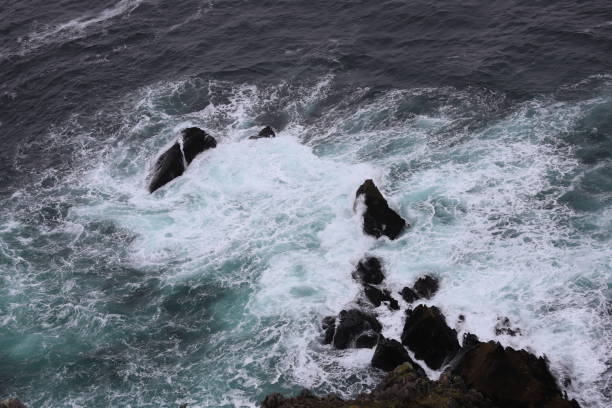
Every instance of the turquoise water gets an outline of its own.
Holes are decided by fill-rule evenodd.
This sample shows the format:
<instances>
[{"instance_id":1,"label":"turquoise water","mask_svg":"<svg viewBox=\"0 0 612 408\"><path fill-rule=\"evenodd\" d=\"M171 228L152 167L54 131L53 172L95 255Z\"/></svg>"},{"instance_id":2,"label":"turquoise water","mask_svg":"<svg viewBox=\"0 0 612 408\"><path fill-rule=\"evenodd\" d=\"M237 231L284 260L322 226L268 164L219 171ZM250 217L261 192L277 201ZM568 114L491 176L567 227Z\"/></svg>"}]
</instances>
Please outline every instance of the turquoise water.
<instances>
[{"instance_id":1,"label":"turquoise water","mask_svg":"<svg viewBox=\"0 0 612 408\"><path fill-rule=\"evenodd\" d=\"M184 402L192 406L253 406L271 391L295 392L302 387L349 396L373 387L381 375L369 367L372 350L334 350L319 343L319 321L356 301L360 290L350 275L355 264L366 252L383 258L390 287L396 292L426 272L441 277L441 291L427 303L439 306L456 329L548 356L555 375L572 381L565 389L585 407L607 408L610 403L612 264L612 165L610 161L612 86L608 78L592 78L592 94L578 98L547 96L511 103L505 95L482 89L428 88L377 91L365 88L337 90L333 75L311 83L262 86L190 78L140 89L91 117L75 117L51 131L43 146L22 145L21 149L38 148L57 160L56 170L24 175L24 187L3 201L0 229L0 391L17 395L31 407L172 407ZM185 174L151 196L145 190L148 167L184 126L202 126L217 138L219 146L198 156ZM414 226L397 241L377 240L362 235L359 215L352 211L355 190L365 178L374 178L396 210ZM399 337L403 314L379 308L386 336ZM275 140L246 140L269 120L285 124ZM494 327L498 316L507 316L524 334L518 337L495 336ZM456 323L460 314L467 316L463 326Z\"/></svg>"}]
</instances>

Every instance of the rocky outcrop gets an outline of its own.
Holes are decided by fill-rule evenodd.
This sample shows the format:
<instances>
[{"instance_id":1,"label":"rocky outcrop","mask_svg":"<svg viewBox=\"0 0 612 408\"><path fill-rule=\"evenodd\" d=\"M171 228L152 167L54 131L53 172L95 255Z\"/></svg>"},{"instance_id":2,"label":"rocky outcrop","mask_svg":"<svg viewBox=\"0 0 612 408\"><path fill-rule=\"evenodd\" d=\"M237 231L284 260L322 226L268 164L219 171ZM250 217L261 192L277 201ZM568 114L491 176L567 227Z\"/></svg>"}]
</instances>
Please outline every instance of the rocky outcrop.
<instances>
[{"instance_id":1,"label":"rocky outcrop","mask_svg":"<svg viewBox=\"0 0 612 408\"><path fill-rule=\"evenodd\" d=\"M407 226L406 221L393 210L389 207L387 202L372 180L368 178L359 188L356 193L357 198L363 196L366 209L363 215L363 231L367 234L378 238L384 235L392 240L396 239Z\"/></svg>"},{"instance_id":2,"label":"rocky outcrop","mask_svg":"<svg viewBox=\"0 0 612 408\"><path fill-rule=\"evenodd\" d=\"M217 144L215 139L204 131L196 127L190 127L192 128L187 128L182 131L182 140L183 144L182 146L185 159L188 165L189 165L198 154L208 149L215 148Z\"/></svg>"},{"instance_id":3,"label":"rocky outcrop","mask_svg":"<svg viewBox=\"0 0 612 408\"><path fill-rule=\"evenodd\" d=\"M353 347L357 347L357 339L364 335L370 339L374 338L377 339L382 327L375 316L355 309L349 310L342 310L334 321L333 332L331 343L336 349L344 349ZM327 340L330 332L331 334L331 326L327 324L325 336ZM371 344L371 342L366 342L366 338L362 338L359 344L363 347L366 344ZM332 323L330 319L326 317L328 323Z\"/></svg>"},{"instance_id":4,"label":"rocky outcrop","mask_svg":"<svg viewBox=\"0 0 612 408\"><path fill-rule=\"evenodd\" d=\"M359 311L343 311L337 319L326 318L330 324L339 319L344 322L346 332L354 339L356 333L362 331L357 337L372 332L377 342L371 363L373 367L386 371L395 370L370 393L361 394L352 400L346 401L335 395L316 397L307 390L293 398L286 398L279 394L268 395L263 403L263 407L270 408L344 407L433 408L580 408L575 400L569 401L559 388L544 358L539 358L524 350L515 350L495 342L482 343L474 334L465 333L463 337L463 348L459 347L455 330L450 329L438 308L420 305L408 313L401 343L395 340L384 338L379 331L370 330L372 325L380 327L378 321L365 323L368 316ZM430 381L421 367L411 359L404 345L410 347L417 359L424 360L432 369L439 369L446 361L450 363L438 381ZM463 314L459 321L465 321Z\"/></svg>"},{"instance_id":5,"label":"rocky outcrop","mask_svg":"<svg viewBox=\"0 0 612 408\"><path fill-rule=\"evenodd\" d=\"M413 288L416 293L420 298L429 299L438 291L439 287L439 283L438 279L430 275L426 275L418 279L417 280L414 285Z\"/></svg>"},{"instance_id":6,"label":"rocky outcrop","mask_svg":"<svg viewBox=\"0 0 612 408\"><path fill-rule=\"evenodd\" d=\"M408 287L404 287L399 293L402 297L407 303L412 303L419 299L420 298L418 294L412 289Z\"/></svg>"},{"instance_id":7,"label":"rocky outcrop","mask_svg":"<svg viewBox=\"0 0 612 408\"><path fill-rule=\"evenodd\" d=\"M447 326L445 318L437 307L430 307L423 305L419 305L413 310L408 312L404 328L401 336L402 344L406 345L414 354L417 359L422 360L432 369L439 369L443 364L451 359L456 355L460 348L457 338L457 332Z\"/></svg>"},{"instance_id":8,"label":"rocky outcrop","mask_svg":"<svg viewBox=\"0 0 612 408\"><path fill-rule=\"evenodd\" d=\"M408 353L401 343L396 340L383 338L380 338L376 347L371 363L372 366L385 371L391 371L403 363L408 362L414 365L414 363L410 358Z\"/></svg>"},{"instance_id":9,"label":"rocky outcrop","mask_svg":"<svg viewBox=\"0 0 612 408\"><path fill-rule=\"evenodd\" d=\"M322 319L322 327L324 334L323 344L331 344L333 340L333 337L335 333L336 318L333 316L328 316Z\"/></svg>"},{"instance_id":10,"label":"rocky outcrop","mask_svg":"<svg viewBox=\"0 0 612 408\"><path fill-rule=\"evenodd\" d=\"M267 126L264 128L256 135L249 137L249 139L271 138L272 138L276 136L276 135L272 128L269 126Z\"/></svg>"},{"instance_id":11,"label":"rocky outcrop","mask_svg":"<svg viewBox=\"0 0 612 408\"><path fill-rule=\"evenodd\" d=\"M0 408L27 408L21 401L16 398L10 398L0 401Z\"/></svg>"},{"instance_id":12,"label":"rocky outcrop","mask_svg":"<svg viewBox=\"0 0 612 408\"><path fill-rule=\"evenodd\" d=\"M215 139L204 131L195 127L183 129L180 140L173 144L170 148L160 155L154 165L149 178L150 179L148 189L150 193L155 191L172 180L180 176L184 173L186 166L190 164L197 155L205 150L216 147L217 143Z\"/></svg>"},{"instance_id":13,"label":"rocky outcrop","mask_svg":"<svg viewBox=\"0 0 612 408\"><path fill-rule=\"evenodd\" d=\"M399 310L399 303L393 298L388 290L382 290L375 287L371 285L364 285L364 293L367 299L376 307L380 306L384 302L386 303L390 310Z\"/></svg>"},{"instance_id":14,"label":"rocky outcrop","mask_svg":"<svg viewBox=\"0 0 612 408\"><path fill-rule=\"evenodd\" d=\"M372 348L377 345L377 344L381 335L372 330L370 330L358 336L355 341L355 348Z\"/></svg>"},{"instance_id":15,"label":"rocky outcrop","mask_svg":"<svg viewBox=\"0 0 612 408\"><path fill-rule=\"evenodd\" d=\"M429 275L425 275L417 280L413 286L414 288L404 287L400 293L403 299L408 303L412 303L419 299L428 299L434 296L439 288L439 280L434 277Z\"/></svg>"},{"instance_id":16,"label":"rocky outcrop","mask_svg":"<svg viewBox=\"0 0 612 408\"><path fill-rule=\"evenodd\" d=\"M487 343L477 343L453 364L452 373L463 378L467 386L475 389L492 399L499 408L577 408L578 404L574 401L568 401L562 394L549 370L547 362L544 358L539 358L524 350L515 350L509 347L505 348L498 343L492 341Z\"/></svg>"},{"instance_id":17,"label":"rocky outcrop","mask_svg":"<svg viewBox=\"0 0 612 408\"><path fill-rule=\"evenodd\" d=\"M354 273L353 272L353 277L359 281L364 284L371 284L376 285L382 283L385 277L383 271L381 262L378 258L374 257L366 257L359 261L359 262Z\"/></svg>"},{"instance_id":18,"label":"rocky outcrop","mask_svg":"<svg viewBox=\"0 0 612 408\"><path fill-rule=\"evenodd\" d=\"M493 406L489 400L477 391L468 389L460 378L452 375L445 375L438 381L430 381L418 366L410 362L406 362L394 369L371 393L362 394L351 400L343 400L334 394L321 397L318 397L307 391L302 392L295 398L286 398L279 394L272 394L266 397L262 404L262 408L338 408L342 407L411 408L492 408Z\"/></svg>"},{"instance_id":19,"label":"rocky outcrop","mask_svg":"<svg viewBox=\"0 0 612 408\"><path fill-rule=\"evenodd\" d=\"M177 142L160 156L157 160L151 173L151 178L148 189L152 193L175 178L179 177L184 173L185 167L183 160L183 155L179 143Z\"/></svg>"}]
</instances>

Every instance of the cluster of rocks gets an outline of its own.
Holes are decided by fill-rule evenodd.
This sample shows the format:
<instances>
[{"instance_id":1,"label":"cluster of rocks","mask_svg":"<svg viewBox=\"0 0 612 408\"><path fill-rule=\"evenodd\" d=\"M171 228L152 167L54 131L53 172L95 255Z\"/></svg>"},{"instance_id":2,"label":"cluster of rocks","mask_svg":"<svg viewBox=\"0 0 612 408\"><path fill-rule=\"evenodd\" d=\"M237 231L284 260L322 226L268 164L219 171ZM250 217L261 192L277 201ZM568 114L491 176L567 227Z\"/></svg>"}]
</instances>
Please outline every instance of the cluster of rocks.
<instances>
[{"instance_id":1,"label":"cluster of rocks","mask_svg":"<svg viewBox=\"0 0 612 408\"><path fill-rule=\"evenodd\" d=\"M341 311L333 336L330 326L326 326L326 339L336 348L376 346L371 363L372 367L391 372L382 383L371 392L359 395L354 400L346 401L334 395L318 397L306 391L294 398L286 398L279 394L268 395L261 405L265 408L314 407L388 407L469 408L473 407L502 408L580 408L575 400L569 400L561 391L549 369L547 360L523 350L516 350L493 341L481 342L474 334L464 334L461 346L458 341L457 332L449 327L444 316L437 307L421 305L407 311L405 323L400 341L383 337L381 333L382 327L375 317L358 310ZM428 379L423 369L411 359L408 350L412 351L414 357L431 369L445 368L438 381ZM362 336L367 336L371 341L362 341Z\"/></svg>"},{"instance_id":2,"label":"cluster of rocks","mask_svg":"<svg viewBox=\"0 0 612 408\"><path fill-rule=\"evenodd\" d=\"M217 143L216 139L200 128L194 127L182 129L180 138L168 149L158 157L150 173L148 191L152 193L172 180L182 175L186 169L196 156L206 150L216 147ZM269 138L275 137L275 133L271 127L267 126L256 135L249 137L249 139Z\"/></svg>"},{"instance_id":3,"label":"cluster of rocks","mask_svg":"<svg viewBox=\"0 0 612 408\"><path fill-rule=\"evenodd\" d=\"M383 328L372 308L347 308L335 316L325 317L322 322L323 342L338 349L357 348L375 348L371 362L372 366L390 373L382 383L371 392L357 396L354 400L346 401L335 395L318 397L306 390L295 398L286 398L279 394L271 394L261 403L264 408L313 407L364 407L493 408L579 408L576 400L569 401L561 391L549 369L547 361L524 350L516 350L494 342L481 342L474 334L466 333L459 344L457 331L449 327L443 314L438 307L419 304L405 311L405 321L400 340L385 338L382 334ZM384 235L395 240L408 225L388 204L372 180L366 180L357 190L357 200L363 199L366 206L363 216L365 233L378 238ZM381 259L368 256L359 261L352 275L363 287L363 295L374 308L385 304L392 312L400 309L399 303L384 286L385 275ZM439 289L440 283L433 275L421 276L411 287L404 287L399 294L409 304L425 299L431 299ZM508 318L499 318L495 331L498 335L518 335L520 330L512 327ZM432 370L444 370L437 382L428 379L422 367L411 359L410 350L415 358Z\"/></svg>"},{"instance_id":4,"label":"cluster of rocks","mask_svg":"<svg viewBox=\"0 0 612 408\"><path fill-rule=\"evenodd\" d=\"M437 307L420 304L405 311L405 322L400 340L382 336L383 327L373 309L384 305L393 312L400 310L400 304L386 287L383 264L379 258L366 256L358 262L352 276L362 285L366 308L347 308L335 316L325 317L322 322L323 342L341 350L351 348L375 348L371 362L372 366L390 373L383 382L370 393L362 394L348 402L334 395L318 397L306 391L294 398L286 398L279 394L268 395L262 405L266 408L301 407L379 407L536 408L577 408L579 404L563 395L550 371L546 360L523 350L516 350L494 342L481 342L474 334L465 333L460 345L457 331L449 327L443 314ZM195 157L203 151L216 147L216 140L198 127L183 129L180 139L157 159L150 177L149 191L152 192L182 174ZM363 203L363 232L376 238L384 236L394 241L410 225L392 209L372 180L366 180L356 191L355 209ZM439 281L433 275L421 276L411 287L405 287L398 293L407 304L434 297L439 288ZM496 335L521 335L520 329L514 328L508 318L500 318L495 328ZM414 358L433 370L445 369L438 381L429 380L421 366L412 360L409 351L413 353ZM17 399L0 402L0 408L24 408ZM250 139L275 137L275 133L269 126Z\"/></svg>"}]
</instances>

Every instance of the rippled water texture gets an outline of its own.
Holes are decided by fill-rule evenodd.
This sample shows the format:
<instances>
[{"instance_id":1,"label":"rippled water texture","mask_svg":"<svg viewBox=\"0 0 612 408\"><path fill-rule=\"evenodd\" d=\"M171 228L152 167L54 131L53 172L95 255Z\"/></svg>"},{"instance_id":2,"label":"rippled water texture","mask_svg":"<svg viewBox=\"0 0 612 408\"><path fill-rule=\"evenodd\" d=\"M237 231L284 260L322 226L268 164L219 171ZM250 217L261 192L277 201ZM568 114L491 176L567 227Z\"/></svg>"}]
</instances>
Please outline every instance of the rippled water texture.
<instances>
[{"instance_id":1,"label":"rippled water texture","mask_svg":"<svg viewBox=\"0 0 612 408\"><path fill-rule=\"evenodd\" d=\"M609 5L535 2L498 5L471 1L461 6L420 2L307 2L176 2L124 0L92 7L78 2L0 4L0 172L0 396L16 395L31 407L66 407L253 406L269 392L296 392L302 387L349 396L373 387L382 375L369 367L372 350L334 350L320 344L318 324L323 316L336 313L359 298L359 287L350 276L356 262L366 253L383 258L389 286L396 292L426 272L441 278L441 291L427 303L439 306L456 329L546 356L567 393L585 408L607 408L612 402L612 290L612 159L612 78L609 74L612 11ZM146 190L146 176L154 160L186 126L201 126L217 138L219 146L198 156L183 175L150 196ZM354 192L365 178L373 178L412 229L395 241L365 237L353 208ZM378 309L387 336L398 337L403 324L403 313ZM522 336L495 335L497 317L506 316L521 329ZM280 130L276 139L247 140L267 123Z\"/></svg>"}]
</instances>

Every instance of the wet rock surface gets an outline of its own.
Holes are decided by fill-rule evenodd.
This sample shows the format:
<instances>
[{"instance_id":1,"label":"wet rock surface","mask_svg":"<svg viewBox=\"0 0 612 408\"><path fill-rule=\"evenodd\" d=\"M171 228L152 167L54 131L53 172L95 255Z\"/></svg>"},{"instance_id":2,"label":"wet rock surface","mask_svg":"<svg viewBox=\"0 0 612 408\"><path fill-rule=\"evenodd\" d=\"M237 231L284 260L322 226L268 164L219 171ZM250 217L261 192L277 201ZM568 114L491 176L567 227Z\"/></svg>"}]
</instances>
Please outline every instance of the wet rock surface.
<instances>
[{"instance_id":1,"label":"wet rock surface","mask_svg":"<svg viewBox=\"0 0 612 408\"><path fill-rule=\"evenodd\" d=\"M326 344L331 344L333 340L333 337L335 333L336 317L332 316L326 316L322 321L322 328L324 332L324 336L323 343Z\"/></svg>"},{"instance_id":2,"label":"wet rock surface","mask_svg":"<svg viewBox=\"0 0 612 408\"><path fill-rule=\"evenodd\" d=\"M380 336L377 332L369 331L358 336L355 342L355 348L372 348L378 344Z\"/></svg>"},{"instance_id":3,"label":"wet rock surface","mask_svg":"<svg viewBox=\"0 0 612 408\"><path fill-rule=\"evenodd\" d=\"M439 289L439 280L431 275L426 275L416 280L412 288L408 287L404 287L400 293L403 299L408 303L412 303L420 299L429 299L435 295Z\"/></svg>"},{"instance_id":4,"label":"wet rock surface","mask_svg":"<svg viewBox=\"0 0 612 408\"><path fill-rule=\"evenodd\" d=\"M359 261L359 262L354 273L353 272L353 277L364 284L371 284L376 285L382 283L385 277L383 272L382 263L379 258L373 257L366 257Z\"/></svg>"},{"instance_id":5,"label":"wet rock surface","mask_svg":"<svg viewBox=\"0 0 612 408\"><path fill-rule=\"evenodd\" d=\"M339 314L336 320L335 330L332 341L332 345L338 349L343 349L355 347L355 341L360 335L365 334L374 335L381 332L382 327L374 315L355 309L350 310L342 310Z\"/></svg>"},{"instance_id":6,"label":"wet rock surface","mask_svg":"<svg viewBox=\"0 0 612 408\"><path fill-rule=\"evenodd\" d=\"M456 355L460 348L457 338L457 333L446 324L445 318L437 307L431 307L420 305L408 313L403 331L401 336L402 344L406 345L414 354L417 359L424 360L429 367L433 369L439 369L444 363L448 361Z\"/></svg>"},{"instance_id":7,"label":"wet rock surface","mask_svg":"<svg viewBox=\"0 0 612 408\"><path fill-rule=\"evenodd\" d=\"M513 327L508 317L499 317L496 324L495 329L495 335L505 335L514 336L521 335L521 331L519 328Z\"/></svg>"},{"instance_id":8,"label":"wet rock surface","mask_svg":"<svg viewBox=\"0 0 612 408\"><path fill-rule=\"evenodd\" d=\"M372 366L387 371L391 371L403 363L408 362L414 364L410 358L408 353L401 343L399 341L391 339L381 338L378 343L371 362Z\"/></svg>"},{"instance_id":9,"label":"wet rock surface","mask_svg":"<svg viewBox=\"0 0 612 408\"><path fill-rule=\"evenodd\" d=\"M191 127L182 130L183 152L188 166L198 154L208 149L215 148L217 144L216 140L202 129L195 127Z\"/></svg>"},{"instance_id":10,"label":"wet rock surface","mask_svg":"<svg viewBox=\"0 0 612 408\"><path fill-rule=\"evenodd\" d=\"M405 362L396 368L370 393L362 394L351 400L343 400L334 394L321 397L315 396L309 392L303 392L293 398L286 398L279 394L272 394L266 397L262 404L262 408L308 408L312 407L329 408L343 407L414 408L493 408L491 401L475 390L468 389L460 378L450 375L445 376L438 381L430 381L418 366L410 362Z\"/></svg>"},{"instance_id":11,"label":"wet rock surface","mask_svg":"<svg viewBox=\"0 0 612 408\"><path fill-rule=\"evenodd\" d=\"M274 131L270 126L267 126L261 130L257 135L250 136L249 139L253 139L268 138L274 138L276 135Z\"/></svg>"},{"instance_id":12,"label":"wet rock surface","mask_svg":"<svg viewBox=\"0 0 612 408\"><path fill-rule=\"evenodd\" d=\"M182 152L179 144L175 143L170 148L160 155L155 164L151 173L151 178L148 189L151 193L155 191L172 180L182 175L185 169Z\"/></svg>"},{"instance_id":13,"label":"wet rock surface","mask_svg":"<svg viewBox=\"0 0 612 408\"><path fill-rule=\"evenodd\" d=\"M429 299L435 295L439 288L439 280L431 275L426 275L418 279L417 280L414 285L413 288L420 298Z\"/></svg>"},{"instance_id":14,"label":"wet rock surface","mask_svg":"<svg viewBox=\"0 0 612 408\"><path fill-rule=\"evenodd\" d=\"M453 363L452 373L463 378L467 386L476 389L494 401L499 408L575 408L579 406L576 402L565 399L549 369L545 358L539 358L524 350L516 350L491 341L487 343L478 343L472 346L458 361Z\"/></svg>"},{"instance_id":15,"label":"wet rock surface","mask_svg":"<svg viewBox=\"0 0 612 408\"><path fill-rule=\"evenodd\" d=\"M359 188L356 193L357 198L363 195L366 209L363 215L363 227L364 233L378 238L384 235L393 240L397 238L407 226L406 221L393 210L389 207L387 202L372 180L368 178Z\"/></svg>"},{"instance_id":16,"label":"wet rock surface","mask_svg":"<svg viewBox=\"0 0 612 408\"><path fill-rule=\"evenodd\" d=\"M10 398L0 401L0 408L27 408L21 401L16 398Z\"/></svg>"},{"instance_id":17,"label":"wet rock surface","mask_svg":"<svg viewBox=\"0 0 612 408\"><path fill-rule=\"evenodd\" d=\"M198 154L208 149L216 147L217 143L215 139L200 128L194 127L182 129L180 141L175 143L167 150L159 156L154 165L150 174L148 190L152 193L172 180L182 175L186 168Z\"/></svg>"},{"instance_id":18,"label":"wet rock surface","mask_svg":"<svg viewBox=\"0 0 612 408\"><path fill-rule=\"evenodd\" d=\"M398 292L407 303L412 303L419 299L419 297L414 290L408 287L404 287L401 292Z\"/></svg>"},{"instance_id":19,"label":"wet rock surface","mask_svg":"<svg viewBox=\"0 0 612 408\"><path fill-rule=\"evenodd\" d=\"M364 285L364 292L367 299L376 307L380 306L384 302L387 304L390 310L399 310L399 304L390 294L389 290L382 290L375 287L371 285Z\"/></svg>"}]
</instances>

